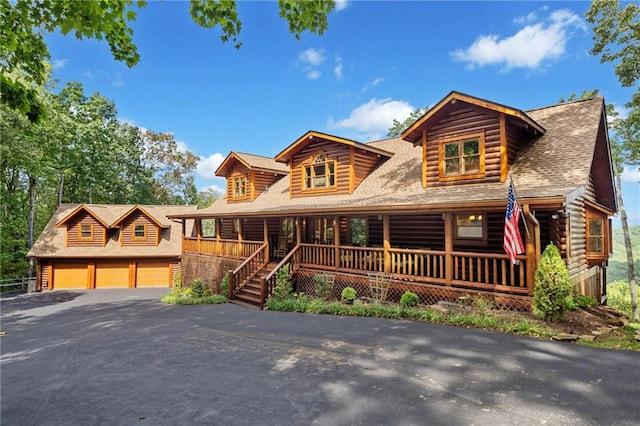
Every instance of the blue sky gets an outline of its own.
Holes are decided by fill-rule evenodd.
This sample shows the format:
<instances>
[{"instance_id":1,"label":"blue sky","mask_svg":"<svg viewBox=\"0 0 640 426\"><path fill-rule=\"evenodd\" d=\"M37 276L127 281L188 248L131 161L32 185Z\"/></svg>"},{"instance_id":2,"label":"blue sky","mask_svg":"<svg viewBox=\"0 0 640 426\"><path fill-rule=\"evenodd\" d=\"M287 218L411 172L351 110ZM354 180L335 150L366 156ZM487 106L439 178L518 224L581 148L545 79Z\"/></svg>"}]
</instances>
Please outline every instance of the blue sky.
<instances>
[{"instance_id":1,"label":"blue sky","mask_svg":"<svg viewBox=\"0 0 640 426\"><path fill-rule=\"evenodd\" d=\"M210 186L224 188L224 182L212 174L230 150L274 156L308 130L316 130L364 142L384 137L394 118L402 120L415 108L433 105L453 89L524 110L555 104L561 97L595 88L623 114L633 90L621 88L611 66L588 54L592 44L590 28L583 18L589 2L387 2L341 1L329 18L329 27L323 36L306 33L297 41L288 31L287 23L279 18L276 2L238 2L238 10L243 26L239 39L244 45L238 50L220 41L220 30L199 28L190 18L188 2L150 2L132 25L141 60L133 69L113 59L106 42L47 35L55 79L82 82L87 93L99 92L116 103L121 119L152 130L173 133L182 146L201 156L196 182L200 190ZM640 172L628 167L623 176L625 203L632 223L640 224Z\"/></svg>"}]
</instances>

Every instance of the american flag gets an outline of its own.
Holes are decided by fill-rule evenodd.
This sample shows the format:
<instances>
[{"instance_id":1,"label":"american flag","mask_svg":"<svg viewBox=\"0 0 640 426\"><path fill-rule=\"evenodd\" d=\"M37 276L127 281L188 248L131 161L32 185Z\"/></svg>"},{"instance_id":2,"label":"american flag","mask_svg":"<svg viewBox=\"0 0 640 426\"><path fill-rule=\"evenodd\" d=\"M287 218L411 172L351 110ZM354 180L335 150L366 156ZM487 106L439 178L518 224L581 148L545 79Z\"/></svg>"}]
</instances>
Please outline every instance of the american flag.
<instances>
[{"instance_id":1,"label":"american flag","mask_svg":"<svg viewBox=\"0 0 640 426\"><path fill-rule=\"evenodd\" d=\"M517 255L524 252L524 248L521 237L518 225L521 213L519 205L516 200L515 191L512 180L509 186L507 201L507 206L505 220L504 241L503 246L513 265L518 262L516 258Z\"/></svg>"}]
</instances>

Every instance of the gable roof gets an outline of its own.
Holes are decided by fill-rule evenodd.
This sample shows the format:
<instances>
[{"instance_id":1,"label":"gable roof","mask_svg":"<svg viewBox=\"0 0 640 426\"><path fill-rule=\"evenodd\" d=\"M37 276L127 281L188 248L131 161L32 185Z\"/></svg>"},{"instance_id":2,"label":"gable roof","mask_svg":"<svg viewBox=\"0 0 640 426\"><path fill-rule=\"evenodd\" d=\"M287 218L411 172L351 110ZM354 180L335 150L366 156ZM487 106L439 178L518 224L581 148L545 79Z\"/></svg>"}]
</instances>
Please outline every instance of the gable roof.
<instances>
[{"instance_id":1,"label":"gable roof","mask_svg":"<svg viewBox=\"0 0 640 426\"><path fill-rule=\"evenodd\" d=\"M480 182L467 184L422 187L421 177L422 163L422 147L410 144L401 138L391 138L365 144L369 149L391 153L391 157L370 173L351 194L290 198L289 193L290 179L282 179L274 184L251 203L228 203L221 197L211 206L184 217L260 217L290 215L317 215L349 212L366 214L387 211L446 211L452 208L471 209L505 206L509 181ZM588 185L592 163L599 160L594 157L594 150L602 130L604 111L603 98L596 98L587 100L550 106L522 113L546 130L543 135L525 142L521 151L514 159L510 172L518 191L518 196L521 201L559 206L566 201L567 195Z\"/></svg>"},{"instance_id":2,"label":"gable roof","mask_svg":"<svg viewBox=\"0 0 640 426\"><path fill-rule=\"evenodd\" d=\"M505 114L514 117L531 128L534 136L544 134L545 130L541 125L524 112L518 109L507 106L458 92L452 91L403 132L401 138L415 144L421 140L421 134L423 129L428 128L434 123L438 121L442 115L447 114L451 108L456 108L462 103Z\"/></svg>"},{"instance_id":3,"label":"gable roof","mask_svg":"<svg viewBox=\"0 0 640 426\"><path fill-rule=\"evenodd\" d=\"M179 257L182 250L181 244L182 234L181 224L170 220L169 216L191 214L197 212L197 206L152 206L89 204L61 204L51 218L27 255L27 257L52 258L132 258ZM83 209L93 213L92 215L106 224L108 228L115 228L104 247L89 247L85 246L67 247L66 233L67 228L58 224L63 223ZM121 246L116 235L120 232L116 226L132 212L138 210L144 212L162 228L162 238L157 246ZM193 227L191 222L187 227Z\"/></svg>"},{"instance_id":4,"label":"gable roof","mask_svg":"<svg viewBox=\"0 0 640 426\"><path fill-rule=\"evenodd\" d=\"M91 216L99 222L103 227L108 228L110 226L108 222L109 221L105 222L103 215L95 214L97 213L91 210L88 206L83 204L84 205L80 205L72 211L70 212L58 222L56 224L57 227L60 227L66 224L78 214L83 211Z\"/></svg>"},{"instance_id":5,"label":"gable roof","mask_svg":"<svg viewBox=\"0 0 640 426\"><path fill-rule=\"evenodd\" d=\"M390 157L393 153L385 150L377 148L371 145L358 142L352 140L331 135L315 131L308 131L275 157L275 161L287 163L299 152L315 140L324 140L355 147L359 149L386 157Z\"/></svg>"},{"instance_id":6,"label":"gable roof","mask_svg":"<svg viewBox=\"0 0 640 426\"><path fill-rule=\"evenodd\" d=\"M241 153L233 151L232 150L215 172L216 176L226 176L230 167L231 167L235 161L240 163L250 170L257 170L271 172L280 175L286 175L289 171L287 166L278 162L271 158L251 154Z\"/></svg>"},{"instance_id":7,"label":"gable roof","mask_svg":"<svg viewBox=\"0 0 640 426\"><path fill-rule=\"evenodd\" d=\"M119 218L114 221L111 225L111 227L115 227L119 226L122 222L134 212L139 211L153 222L160 228L169 228L171 225L167 222L165 217L165 221L161 222L161 220L155 217L158 216L162 217L165 216L156 211L156 215L151 214L140 205L135 205L125 213Z\"/></svg>"}]
</instances>

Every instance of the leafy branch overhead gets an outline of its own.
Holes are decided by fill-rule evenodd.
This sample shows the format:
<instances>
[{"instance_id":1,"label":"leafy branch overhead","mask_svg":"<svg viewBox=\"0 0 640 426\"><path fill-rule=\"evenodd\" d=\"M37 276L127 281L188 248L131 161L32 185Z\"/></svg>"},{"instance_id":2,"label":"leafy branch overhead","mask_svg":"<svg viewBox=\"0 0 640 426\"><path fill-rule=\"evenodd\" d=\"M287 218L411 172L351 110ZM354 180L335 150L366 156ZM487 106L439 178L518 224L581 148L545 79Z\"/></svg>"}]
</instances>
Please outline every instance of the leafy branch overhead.
<instances>
[{"instance_id":1,"label":"leafy branch overhead","mask_svg":"<svg viewBox=\"0 0 640 426\"><path fill-rule=\"evenodd\" d=\"M89 38L106 41L115 59L133 67L141 59L133 39L134 32L130 24L136 20L138 12L147 5L147 1L121 0L83 1L71 0L0 0L0 88L2 95L2 103L26 116L32 121L38 120L44 113L44 106L38 99L35 86L43 85L48 77L49 48L44 40L44 34L59 31L64 35L72 34L79 39ZM242 27L235 0L191 0L190 13L194 22L205 28L221 27L223 42L232 41L237 49L242 45L238 38ZM321 34L327 29L327 16L336 7L333 0L300 1L296 0L278 0L280 16L288 22L290 31L298 40L304 31Z\"/></svg>"}]
</instances>

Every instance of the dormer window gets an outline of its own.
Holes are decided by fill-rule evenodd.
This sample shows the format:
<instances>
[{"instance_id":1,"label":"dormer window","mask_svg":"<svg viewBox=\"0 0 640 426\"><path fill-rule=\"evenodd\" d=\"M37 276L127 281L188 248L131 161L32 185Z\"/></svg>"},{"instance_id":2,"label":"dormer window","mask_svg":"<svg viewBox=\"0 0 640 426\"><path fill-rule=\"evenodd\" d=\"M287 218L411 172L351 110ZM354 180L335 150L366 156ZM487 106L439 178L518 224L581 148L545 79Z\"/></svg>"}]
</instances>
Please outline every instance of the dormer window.
<instances>
[{"instance_id":1,"label":"dormer window","mask_svg":"<svg viewBox=\"0 0 640 426\"><path fill-rule=\"evenodd\" d=\"M239 177L234 177L233 180L233 197L236 198L242 198L246 196L246 178L245 176L241 176Z\"/></svg>"},{"instance_id":2,"label":"dormer window","mask_svg":"<svg viewBox=\"0 0 640 426\"><path fill-rule=\"evenodd\" d=\"M304 166L304 190L312 190L332 188L336 186L335 175L336 162L333 160L328 160L322 152L314 157L310 165Z\"/></svg>"},{"instance_id":3,"label":"dormer window","mask_svg":"<svg viewBox=\"0 0 640 426\"><path fill-rule=\"evenodd\" d=\"M87 223L81 223L79 229L79 239L82 240L92 240L93 238L93 224Z\"/></svg>"},{"instance_id":4,"label":"dormer window","mask_svg":"<svg viewBox=\"0 0 640 426\"><path fill-rule=\"evenodd\" d=\"M485 168L484 147L484 133L480 133L446 138L440 141L439 153L440 171L440 180L443 181L484 177Z\"/></svg>"}]
</instances>

